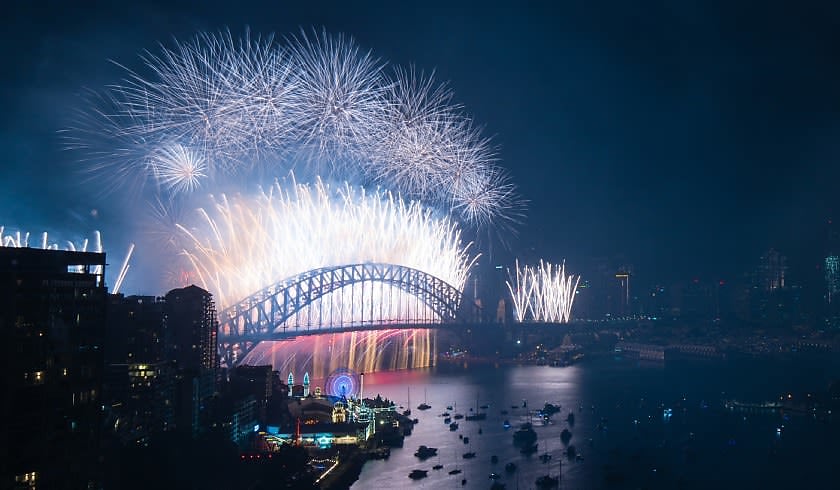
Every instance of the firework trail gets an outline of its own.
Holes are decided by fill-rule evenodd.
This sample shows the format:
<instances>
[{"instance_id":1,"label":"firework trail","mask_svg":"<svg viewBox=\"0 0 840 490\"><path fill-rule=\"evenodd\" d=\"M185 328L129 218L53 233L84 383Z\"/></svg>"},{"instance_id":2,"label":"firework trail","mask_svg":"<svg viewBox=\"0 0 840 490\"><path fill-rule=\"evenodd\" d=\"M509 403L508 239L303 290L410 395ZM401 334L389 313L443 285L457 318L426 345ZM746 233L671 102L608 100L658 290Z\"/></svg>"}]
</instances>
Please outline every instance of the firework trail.
<instances>
[{"instance_id":1,"label":"firework trail","mask_svg":"<svg viewBox=\"0 0 840 490\"><path fill-rule=\"evenodd\" d=\"M471 245L463 243L457 225L447 217L439 219L417 202L408 203L385 191L369 192L346 184L334 188L319 180L313 185L301 184L289 179L252 198L220 195L212 207L198 210L201 221L192 227L178 225L183 255L197 273L203 287L215 293L219 305L223 308L279 280L321 267L367 262L391 263L422 270L462 290L470 270L478 258L470 252Z\"/></svg>"},{"instance_id":2,"label":"firework trail","mask_svg":"<svg viewBox=\"0 0 840 490\"><path fill-rule=\"evenodd\" d=\"M537 267L527 266L520 267L517 259L515 267L515 273L508 271L510 279L507 284L512 299L515 319L519 322L530 320L540 322L565 323L570 320L572 307L575 297L580 276L566 275L564 263L560 266L541 261Z\"/></svg>"}]
</instances>

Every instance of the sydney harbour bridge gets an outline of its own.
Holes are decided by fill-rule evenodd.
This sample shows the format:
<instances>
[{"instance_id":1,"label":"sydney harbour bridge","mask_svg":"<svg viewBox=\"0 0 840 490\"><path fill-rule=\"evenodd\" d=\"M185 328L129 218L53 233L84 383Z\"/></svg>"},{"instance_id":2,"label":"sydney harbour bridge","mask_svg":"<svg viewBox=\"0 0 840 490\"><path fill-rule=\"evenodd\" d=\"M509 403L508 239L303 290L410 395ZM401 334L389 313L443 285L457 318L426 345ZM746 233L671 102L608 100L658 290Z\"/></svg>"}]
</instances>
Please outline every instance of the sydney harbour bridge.
<instances>
[{"instance_id":1,"label":"sydney harbour bridge","mask_svg":"<svg viewBox=\"0 0 840 490\"><path fill-rule=\"evenodd\" d=\"M430 327L463 323L467 316L460 289L428 273L400 265L380 263L359 263L314 269L283 280L262 289L219 312L219 341L221 364L227 366L237 365L262 341L284 340L299 336L360 330ZM331 308L313 307L321 304L327 299Z\"/></svg>"}]
</instances>

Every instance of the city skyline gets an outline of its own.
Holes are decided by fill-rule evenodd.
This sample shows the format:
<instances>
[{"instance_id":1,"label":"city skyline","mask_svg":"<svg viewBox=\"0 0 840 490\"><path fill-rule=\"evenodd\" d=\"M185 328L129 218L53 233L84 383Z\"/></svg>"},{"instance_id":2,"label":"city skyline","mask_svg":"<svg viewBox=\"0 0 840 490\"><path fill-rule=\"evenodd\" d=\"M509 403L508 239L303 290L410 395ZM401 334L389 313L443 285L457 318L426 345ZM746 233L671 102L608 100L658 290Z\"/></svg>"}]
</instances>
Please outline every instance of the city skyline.
<instances>
[{"instance_id":1,"label":"city skyline","mask_svg":"<svg viewBox=\"0 0 840 490\"><path fill-rule=\"evenodd\" d=\"M56 3L50 16L17 5L4 52L17 69L4 80L4 106L9 108L0 126L7 151L1 173L6 186L0 222L36 233L69 234L73 240L102 229L113 261L137 238L122 230L136 216L109 207L109 197L101 195L79 173L78 155L64 150L59 132L66 129L85 92L120 81L120 69L108 60L137 67L142 52L207 31L251 32L285 37L310 28L345 34L378 57L434 75L454 91L454 98L493 138L500 160L529 206L509 251L496 246L483 260L512 266L514 259L566 261L571 272L586 274L590 258L623 256L638 269L666 281L687 277L730 278L746 270L743 265L773 247L790 257L791 273L820 277L826 228L835 206L831 187L837 176L829 115L840 102L833 83L840 75L830 62L831 21L839 12L802 4L790 15L773 5L759 11L749 4L706 5L704 11L657 7L638 17L619 4L584 6L572 2L553 7L528 9L431 6L410 13L418 22L406 23L407 8L329 5L319 12L291 5L281 13L254 2L203 10L186 5L104 6L76 9ZM126 279L126 292L153 295L136 269ZM747 27L734 28L736 18L748 18Z\"/></svg>"}]
</instances>

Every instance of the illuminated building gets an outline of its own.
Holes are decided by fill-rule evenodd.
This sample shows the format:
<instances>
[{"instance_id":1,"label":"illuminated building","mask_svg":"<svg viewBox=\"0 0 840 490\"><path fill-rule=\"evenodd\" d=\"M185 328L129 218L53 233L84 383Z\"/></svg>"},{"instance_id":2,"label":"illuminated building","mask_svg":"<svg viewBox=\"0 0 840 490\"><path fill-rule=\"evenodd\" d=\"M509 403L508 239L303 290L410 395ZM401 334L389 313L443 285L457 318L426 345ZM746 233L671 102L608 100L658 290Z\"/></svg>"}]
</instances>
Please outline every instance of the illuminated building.
<instances>
[{"instance_id":1,"label":"illuminated building","mask_svg":"<svg viewBox=\"0 0 840 490\"><path fill-rule=\"evenodd\" d=\"M0 246L0 341L2 345L4 398L0 439L0 488L86 488L97 483L99 454L98 449L101 421L101 395L106 298L104 275L106 258L104 253L74 252Z\"/></svg>"}]
</instances>

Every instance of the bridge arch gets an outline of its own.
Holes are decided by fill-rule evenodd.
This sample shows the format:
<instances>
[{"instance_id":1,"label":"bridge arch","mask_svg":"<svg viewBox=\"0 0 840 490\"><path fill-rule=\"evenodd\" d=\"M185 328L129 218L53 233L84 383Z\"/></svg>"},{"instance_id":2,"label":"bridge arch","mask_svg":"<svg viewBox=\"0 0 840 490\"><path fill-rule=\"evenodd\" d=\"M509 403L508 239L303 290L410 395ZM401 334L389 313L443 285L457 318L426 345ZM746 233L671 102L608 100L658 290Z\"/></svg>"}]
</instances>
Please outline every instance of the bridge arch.
<instances>
[{"instance_id":1,"label":"bridge arch","mask_svg":"<svg viewBox=\"0 0 840 490\"><path fill-rule=\"evenodd\" d=\"M385 328L396 323L402 324L423 325L456 322L459 318L462 295L460 290L435 276L419 270L399 265L380 263L362 263L314 269L280 281L261 290L219 312L219 343L222 364L229 367L238 363L261 341L288 338L300 335L335 332L352 329L368 329ZM400 292L396 304L384 305L387 291L389 301L393 301L394 291ZM327 319L323 302L326 298L330 298ZM308 311L310 316L301 324L300 313ZM341 293L346 296L333 303L334 293ZM405 303L405 311L399 311L408 297L414 304ZM315 308L317 312L313 320L312 313Z\"/></svg>"}]
</instances>

